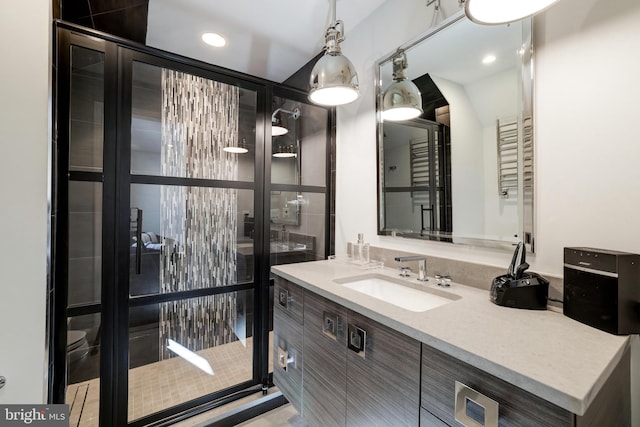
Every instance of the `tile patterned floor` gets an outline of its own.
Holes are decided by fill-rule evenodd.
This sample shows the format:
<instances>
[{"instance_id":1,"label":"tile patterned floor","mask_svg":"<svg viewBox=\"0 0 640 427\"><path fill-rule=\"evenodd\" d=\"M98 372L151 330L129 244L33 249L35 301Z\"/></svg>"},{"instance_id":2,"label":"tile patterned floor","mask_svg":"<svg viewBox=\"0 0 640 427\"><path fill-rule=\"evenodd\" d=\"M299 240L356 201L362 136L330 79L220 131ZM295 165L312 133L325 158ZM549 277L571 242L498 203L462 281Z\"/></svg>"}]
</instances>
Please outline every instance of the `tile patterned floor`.
<instances>
[{"instance_id":1,"label":"tile patterned floor","mask_svg":"<svg viewBox=\"0 0 640 427\"><path fill-rule=\"evenodd\" d=\"M69 412L69 427L76 427L80 426L85 427L99 427L99 379L94 379L83 383L70 385L67 389L67 394L66 403L70 405Z\"/></svg>"},{"instance_id":2,"label":"tile patterned floor","mask_svg":"<svg viewBox=\"0 0 640 427\"><path fill-rule=\"evenodd\" d=\"M212 377L181 358L177 357L132 369L129 374L129 412L128 417L130 421L199 397L252 379L252 359L253 355L252 340L248 338L245 345L240 341L222 345L197 352L209 362L215 373ZM99 393L99 378L67 386L67 402L70 406L70 426L85 427L98 427ZM269 343L273 342L272 335ZM272 364L270 356L270 369Z\"/></svg>"}]
</instances>

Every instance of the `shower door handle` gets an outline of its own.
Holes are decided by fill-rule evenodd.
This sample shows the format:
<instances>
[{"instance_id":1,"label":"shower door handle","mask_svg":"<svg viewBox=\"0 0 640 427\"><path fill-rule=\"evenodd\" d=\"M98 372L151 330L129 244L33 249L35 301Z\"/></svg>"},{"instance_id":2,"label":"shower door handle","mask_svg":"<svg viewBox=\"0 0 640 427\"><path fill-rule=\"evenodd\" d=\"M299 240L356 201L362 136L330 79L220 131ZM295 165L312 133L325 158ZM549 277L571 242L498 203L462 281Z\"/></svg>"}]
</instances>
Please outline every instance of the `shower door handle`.
<instances>
[{"instance_id":1,"label":"shower door handle","mask_svg":"<svg viewBox=\"0 0 640 427\"><path fill-rule=\"evenodd\" d=\"M286 350L279 346L278 348L277 361L278 365L285 371L287 371L290 364L295 364L295 357L287 350Z\"/></svg>"}]
</instances>

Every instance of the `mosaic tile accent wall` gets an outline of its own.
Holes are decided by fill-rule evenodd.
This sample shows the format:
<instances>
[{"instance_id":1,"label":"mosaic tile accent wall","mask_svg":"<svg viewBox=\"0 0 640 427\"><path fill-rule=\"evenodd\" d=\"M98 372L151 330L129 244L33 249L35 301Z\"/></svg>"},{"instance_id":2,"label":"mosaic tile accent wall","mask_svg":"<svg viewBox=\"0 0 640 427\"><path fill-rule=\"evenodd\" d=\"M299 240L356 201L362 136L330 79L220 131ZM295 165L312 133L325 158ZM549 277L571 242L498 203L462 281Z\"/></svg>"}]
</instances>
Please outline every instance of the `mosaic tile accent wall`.
<instances>
[{"instance_id":1,"label":"mosaic tile accent wall","mask_svg":"<svg viewBox=\"0 0 640 427\"><path fill-rule=\"evenodd\" d=\"M166 293L234 284L236 274L237 190L220 188L168 186L162 186L160 223L165 242L160 260L161 292ZM223 180L236 180L238 173L237 156L223 151L225 145L236 145L238 140L239 88L185 73L162 69L162 175L167 176ZM161 304L160 337L161 360L173 356L166 348L166 340L170 338L194 351L234 341L239 338L234 333L237 314L236 293L226 294Z\"/></svg>"},{"instance_id":2,"label":"mosaic tile accent wall","mask_svg":"<svg viewBox=\"0 0 640 427\"><path fill-rule=\"evenodd\" d=\"M160 330L161 343L160 350L160 361L176 356L167 349L167 339L172 339L193 351L199 351L239 340L235 333L236 306L237 292L229 293L160 304L161 325Z\"/></svg>"}]
</instances>

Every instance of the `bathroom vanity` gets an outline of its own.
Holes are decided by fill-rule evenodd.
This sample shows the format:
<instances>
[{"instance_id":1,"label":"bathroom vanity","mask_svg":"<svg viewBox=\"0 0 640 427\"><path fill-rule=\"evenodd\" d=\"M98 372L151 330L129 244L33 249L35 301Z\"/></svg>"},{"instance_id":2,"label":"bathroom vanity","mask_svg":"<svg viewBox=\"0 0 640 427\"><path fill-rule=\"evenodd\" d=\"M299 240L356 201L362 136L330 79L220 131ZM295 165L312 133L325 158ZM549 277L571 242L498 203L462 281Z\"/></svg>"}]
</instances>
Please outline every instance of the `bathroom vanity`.
<instances>
[{"instance_id":1,"label":"bathroom vanity","mask_svg":"<svg viewBox=\"0 0 640 427\"><path fill-rule=\"evenodd\" d=\"M310 425L393 426L579 426L630 426L630 379L629 338L605 333L572 320L554 311L517 310L491 304L487 291L456 284L444 289L435 285L433 279L426 283L418 282L415 275L405 279L398 277L397 271L387 268L367 270L340 259L271 267L276 276L274 311L274 381Z\"/></svg>"}]
</instances>

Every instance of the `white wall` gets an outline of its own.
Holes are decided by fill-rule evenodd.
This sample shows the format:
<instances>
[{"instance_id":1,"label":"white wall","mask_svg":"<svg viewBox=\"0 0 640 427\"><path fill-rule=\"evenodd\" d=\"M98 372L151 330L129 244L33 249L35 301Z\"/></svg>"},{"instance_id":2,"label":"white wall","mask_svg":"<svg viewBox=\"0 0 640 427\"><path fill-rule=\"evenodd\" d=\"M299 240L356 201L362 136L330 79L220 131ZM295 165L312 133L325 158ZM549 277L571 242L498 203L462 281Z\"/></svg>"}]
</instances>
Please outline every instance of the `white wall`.
<instances>
[{"instance_id":1,"label":"white wall","mask_svg":"<svg viewBox=\"0 0 640 427\"><path fill-rule=\"evenodd\" d=\"M640 144L638 136L638 101L640 97L640 57L637 53L640 45L640 3L636 0L563 0L535 19L536 45L535 71L536 199L536 254L527 258L532 270L545 274L562 275L563 247L577 245L640 252L640 166ZM432 21L432 8L425 7L425 2L395 0L384 5L356 28L348 31L341 50L355 65L360 78L361 98L352 104L338 108L337 142L336 249L345 251L346 241L353 241L358 232L363 232L367 241L380 246L506 267L511 255L505 251L418 241L376 235L376 154L374 79L374 64L379 58L392 52L395 47L425 31ZM446 0L441 3L446 17L457 11L457 0ZM640 355L635 352L634 383L638 391ZM640 408L640 393L635 393L634 408ZM640 425L640 410L634 412L635 425Z\"/></svg>"},{"instance_id":2,"label":"white wall","mask_svg":"<svg viewBox=\"0 0 640 427\"><path fill-rule=\"evenodd\" d=\"M562 275L562 247L574 245L585 245L636 252L640 252L640 221L633 221L640 206L640 192L633 190L640 177L640 169L636 164L640 151L635 123L636 105L640 92L637 76L640 69L640 57L633 54L640 43L640 3L634 0L619 0L613 3L605 0L563 0L535 19L536 39L535 90L536 174L536 245L537 253L529 258L533 268L542 273ZM375 131L374 64L379 58L392 52L396 46L426 30L431 20L432 7L410 0L399 0L384 5L348 34L341 48L356 66L360 79L361 97L353 103L338 108L337 163L337 248L341 249L361 231L369 242L392 248L414 250L500 266L507 266L510 254L502 251L376 236L376 140ZM441 6L447 16L457 12L457 0L448 0ZM386 22L403 22L402 26L388 26Z\"/></svg>"},{"instance_id":3,"label":"white wall","mask_svg":"<svg viewBox=\"0 0 640 427\"><path fill-rule=\"evenodd\" d=\"M483 127L484 185L484 227L483 234L495 240L510 241L516 241L522 239L522 234L519 218L519 203L517 193L511 193L512 197L504 198L499 194L498 179L498 168L496 159L497 139L496 118L501 119L516 118L514 113L518 110L520 85L516 70L512 68L498 73L474 83L468 84L465 88L473 107ZM517 233L520 239L514 237Z\"/></svg>"},{"instance_id":4,"label":"white wall","mask_svg":"<svg viewBox=\"0 0 640 427\"><path fill-rule=\"evenodd\" d=\"M5 9L0 15L0 55L3 59L0 74L1 99L0 107L0 233L2 240L0 247L0 375L7 377L7 384L0 392L0 404L19 403L44 403L46 396L46 356L45 352L47 212L48 149L50 137L50 92L51 0L33 0L12 4L10 13Z\"/></svg>"}]
</instances>

